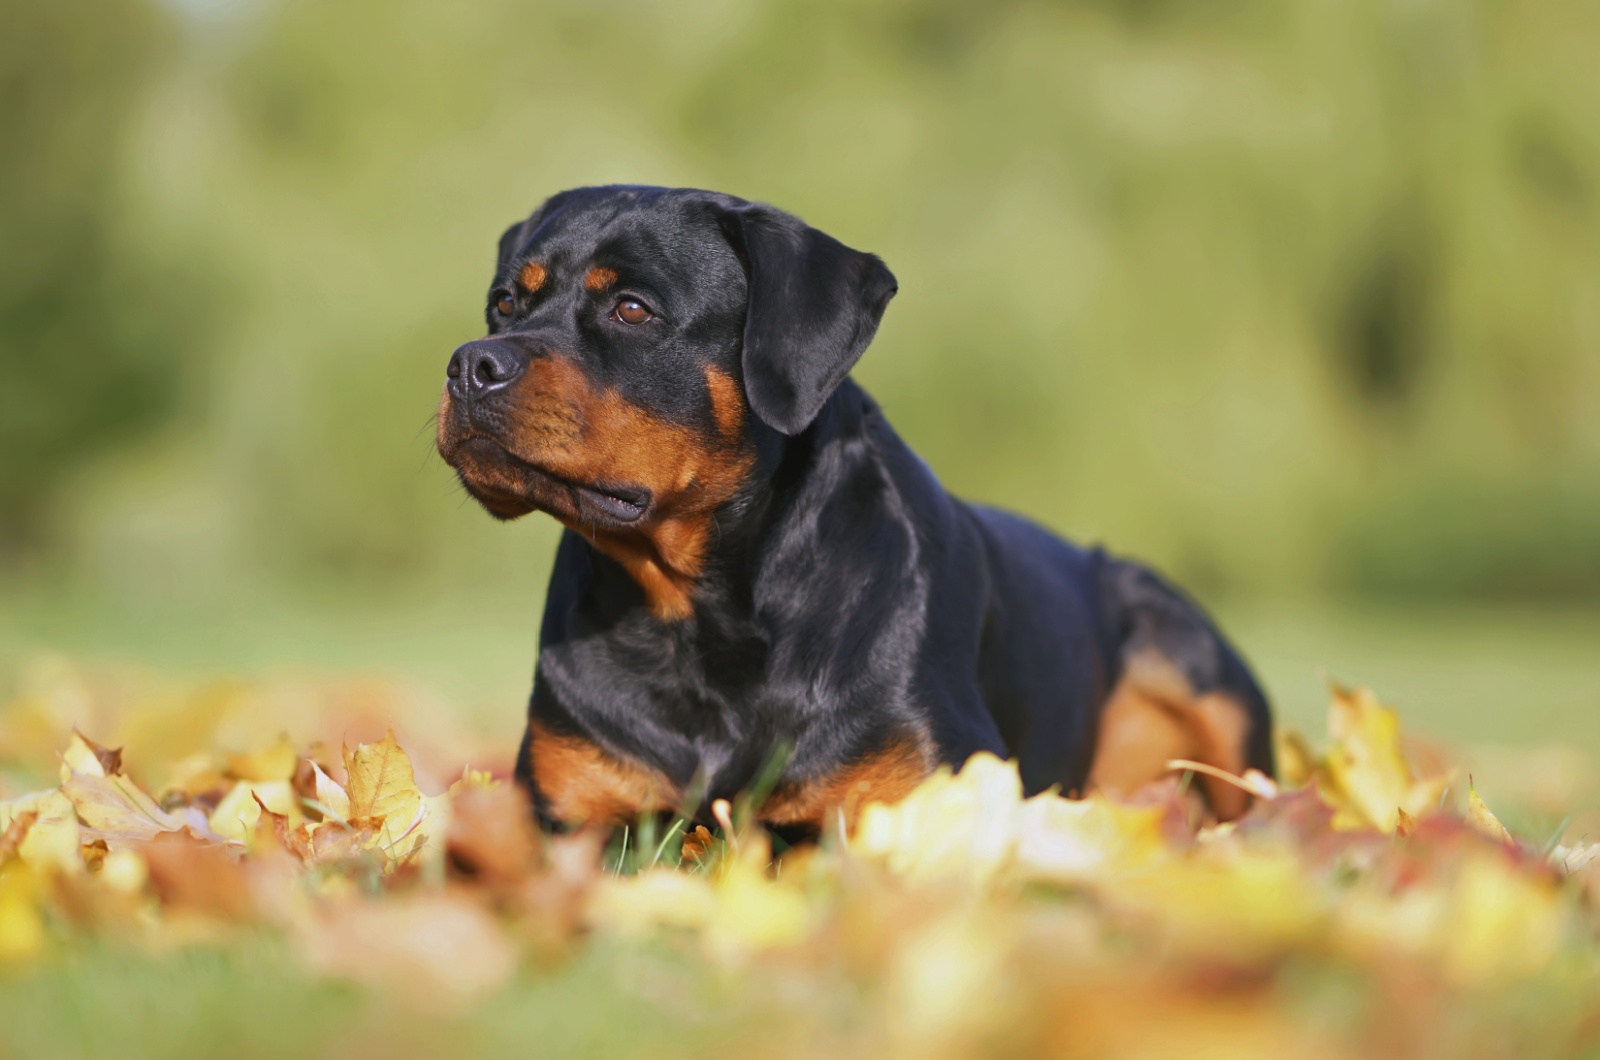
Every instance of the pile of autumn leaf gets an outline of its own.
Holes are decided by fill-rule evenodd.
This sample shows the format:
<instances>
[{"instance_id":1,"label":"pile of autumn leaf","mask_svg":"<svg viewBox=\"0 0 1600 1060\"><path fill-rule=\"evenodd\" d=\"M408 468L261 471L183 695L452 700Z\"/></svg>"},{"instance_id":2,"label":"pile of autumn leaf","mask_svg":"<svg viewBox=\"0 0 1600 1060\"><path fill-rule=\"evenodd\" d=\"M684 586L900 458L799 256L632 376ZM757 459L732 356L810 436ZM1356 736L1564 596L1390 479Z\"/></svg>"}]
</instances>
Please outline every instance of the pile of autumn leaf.
<instances>
[{"instance_id":1,"label":"pile of autumn leaf","mask_svg":"<svg viewBox=\"0 0 1600 1060\"><path fill-rule=\"evenodd\" d=\"M855 1029L810 1027L843 1055L1165 1055L1204 1046L1227 1056L1554 1054L1591 1044L1600 1016L1596 846L1537 848L1509 834L1460 776L1422 770L1406 758L1395 714L1366 692L1334 691L1327 749L1318 755L1292 734L1280 742L1280 779L1235 777L1259 797L1246 818L1223 826L1203 821L1183 770L1130 801L1023 795L1014 766L984 755L932 778L898 806L868 805L852 831L779 856L742 806L718 806L719 830L676 824L658 834L542 836L531 827L526 802L508 781L469 769L442 791L425 793L394 735L327 755L282 742L250 754L189 756L169 769L162 791L140 787L120 754L75 731L59 758L60 785L0 802L0 964L28 966L87 937L155 948L225 945L244 934L281 937L309 972L462 1010L483 1002L516 976L552 976L590 945L673 947L737 983L850 983L860 1004ZM1329 1009L1296 1007L1306 985L1347 998ZM1505 1013L1529 995L1542 999L1533 1018Z\"/></svg>"}]
</instances>

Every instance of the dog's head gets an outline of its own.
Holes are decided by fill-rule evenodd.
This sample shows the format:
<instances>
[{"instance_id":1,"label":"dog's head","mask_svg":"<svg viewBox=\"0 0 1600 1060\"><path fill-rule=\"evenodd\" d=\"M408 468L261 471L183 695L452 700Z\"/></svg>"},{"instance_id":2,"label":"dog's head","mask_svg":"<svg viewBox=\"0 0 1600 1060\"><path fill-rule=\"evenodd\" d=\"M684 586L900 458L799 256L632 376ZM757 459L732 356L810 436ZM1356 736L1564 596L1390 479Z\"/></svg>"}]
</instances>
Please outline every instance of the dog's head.
<instances>
[{"instance_id":1,"label":"dog's head","mask_svg":"<svg viewBox=\"0 0 1600 1060\"><path fill-rule=\"evenodd\" d=\"M689 592L704 563L712 517L749 488L763 442L804 431L868 345L897 283L877 257L857 252L782 211L719 194L679 189L608 187L564 191L503 235L487 308L488 335L458 348L450 359L438 420L438 449L473 496L502 520L542 509L577 531L629 570L659 618L678 618L690 613Z\"/></svg>"}]
</instances>

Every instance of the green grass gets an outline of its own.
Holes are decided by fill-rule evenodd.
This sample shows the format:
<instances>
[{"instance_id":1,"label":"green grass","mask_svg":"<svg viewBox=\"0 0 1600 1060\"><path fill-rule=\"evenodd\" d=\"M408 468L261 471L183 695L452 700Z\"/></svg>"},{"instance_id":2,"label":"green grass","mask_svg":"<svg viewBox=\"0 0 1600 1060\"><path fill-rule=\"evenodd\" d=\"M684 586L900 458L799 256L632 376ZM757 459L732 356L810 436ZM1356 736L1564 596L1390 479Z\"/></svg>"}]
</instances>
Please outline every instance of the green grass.
<instances>
[{"instance_id":1,"label":"green grass","mask_svg":"<svg viewBox=\"0 0 1600 1060\"><path fill-rule=\"evenodd\" d=\"M519 717L533 666L543 572L527 572L497 591L473 598L446 593L358 602L347 596L289 596L262 591L219 601L132 600L11 587L0 598L0 683L42 652L95 661L127 662L182 674L249 674L283 669L372 672L417 678L463 707L466 722L498 728ZM1600 755L1600 611L1490 607L1415 607L1306 601L1239 601L1223 601L1212 609L1263 679L1282 720L1315 734L1322 731L1327 680L1370 685L1403 713L1408 730L1461 745L1569 743Z\"/></svg>"},{"instance_id":2,"label":"green grass","mask_svg":"<svg viewBox=\"0 0 1600 1060\"><path fill-rule=\"evenodd\" d=\"M587 1057L688 1055L709 1035L721 1041L754 1028L753 991L735 991L683 953L661 948L590 945L555 972L531 968L490 999L463 1011L405 994L308 977L278 942L263 938L154 955L106 943L75 946L26 971L0 972L0 1054L10 1060L60 1060L71 1057L141 1060L345 1055L399 1058L442 1056L529 1056Z\"/></svg>"}]
</instances>

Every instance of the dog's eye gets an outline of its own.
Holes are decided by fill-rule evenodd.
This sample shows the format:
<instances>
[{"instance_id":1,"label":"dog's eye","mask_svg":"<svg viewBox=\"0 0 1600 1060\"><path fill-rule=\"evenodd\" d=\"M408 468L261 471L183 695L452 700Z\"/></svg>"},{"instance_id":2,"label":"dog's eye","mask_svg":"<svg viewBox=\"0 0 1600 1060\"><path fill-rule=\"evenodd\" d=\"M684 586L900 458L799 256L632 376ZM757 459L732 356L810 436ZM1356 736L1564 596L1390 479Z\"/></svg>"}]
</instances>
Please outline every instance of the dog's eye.
<instances>
[{"instance_id":1,"label":"dog's eye","mask_svg":"<svg viewBox=\"0 0 1600 1060\"><path fill-rule=\"evenodd\" d=\"M515 308L515 301L510 292L502 290L496 293L495 307L500 314L506 316L510 316L513 312Z\"/></svg>"},{"instance_id":2,"label":"dog's eye","mask_svg":"<svg viewBox=\"0 0 1600 1060\"><path fill-rule=\"evenodd\" d=\"M612 314L613 318L623 323L631 325L640 325L652 319L654 315L650 309L636 299L623 299L614 308Z\"/></svg>"}]
</instances>

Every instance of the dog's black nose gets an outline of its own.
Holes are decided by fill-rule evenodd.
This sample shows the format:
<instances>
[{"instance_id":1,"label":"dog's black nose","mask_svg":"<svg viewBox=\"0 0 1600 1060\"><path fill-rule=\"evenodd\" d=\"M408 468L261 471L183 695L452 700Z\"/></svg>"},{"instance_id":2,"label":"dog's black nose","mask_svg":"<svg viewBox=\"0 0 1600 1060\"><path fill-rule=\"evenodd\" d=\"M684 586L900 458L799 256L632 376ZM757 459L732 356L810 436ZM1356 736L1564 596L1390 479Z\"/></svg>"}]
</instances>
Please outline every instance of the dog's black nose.
<instances>
[{"instance_id":1,"label":"dog's black nose","mask_svg":"<svg viewBox=\"0 0 1600 1060\"><path fill-rule=\"evenodd\" d=\"M512 383L522 372L524 360L514 348L502 342L487 339L465 343L454 352L447 367L447 387L454 398L478 398Z\"/></svg>"}]
</instances>

